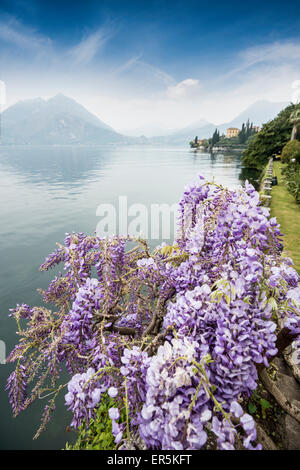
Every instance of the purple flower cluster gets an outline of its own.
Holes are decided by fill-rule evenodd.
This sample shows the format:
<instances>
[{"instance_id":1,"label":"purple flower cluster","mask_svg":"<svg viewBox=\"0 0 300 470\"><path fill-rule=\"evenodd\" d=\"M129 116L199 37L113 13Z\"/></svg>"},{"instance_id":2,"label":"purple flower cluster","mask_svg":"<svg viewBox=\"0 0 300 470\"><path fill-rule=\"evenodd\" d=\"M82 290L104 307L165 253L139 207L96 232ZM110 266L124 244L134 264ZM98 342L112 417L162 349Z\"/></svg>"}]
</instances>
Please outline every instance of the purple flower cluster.
<instances>
[{"instance_id":1,"label":"purple flower cluster","mask_svg":"<svg viewBox=\"0 0 300 470\"><path fill-rule=\"evenodd\" d=\"M240 426L244 430L243 445L247 450L262 450L262 444L253 445L252 442L256 441L257 435L253 417L243 411L242 407L235 401L231 402L230 411L232 416L239 419L239 424L235 426L227 416L219 420L215 415L212 420L212 430L217 437L218 448L222 450L235 450L235 443L237 435L237 431L236 427Z\"/></svg>"},{"instance_id":2,"label":"purple flower cluster","mask_svg":"<svg viewBox=\"0 0 300 470\"><path fill-rule=\"evenodd\" d=\"M33 310L29 305L25 304L20 305L18 303L15 309L10 309L11 314L8 316L14 316L20 318L29 319L32 315L34 310Z\"/></svg>"},{"instance_id":3,"label":"purple flower cluster","mask_svg":"<svg viewBox=\"0 0 300 470\"><path fill-rule=\"evenodd\" d=\"M99 311L103 297L103 290L100 282L96 279L87 278L84 285L79 288L72 306L72 308L63 321L61 327L62 331L66 330L63 338L66 342L75 344L79 347L85 345L85 341L89 340L93 337L92 322L95 312Z\"/></svg>"},{"instance_id":4,"label":"purple flower cluster","mask_svg":"<svg viewBox=\"0 0 300 470\"><path fill-rule=\"evenodd\" d=\"M6 390L8 390L9 399L11 404L14 416L15 416L23 410L24 408L25 401L27 397L27 381L28 379L26 367L22 364L19 364L16 369L16 370L11 373L7 381Z\"/></svg>"},{"instance_id":5,"label":"purple flower cluster","mask_svg":"<svg viewBox=\"0 0 300 470\"><path fill-rule=\"evenodd\" d=\"M204 425L211 417L211 412L208 407L209 397L203 386L198 389L201 378L195 371L195 366L193 362L197 356L197 344L186 338L165 342L158 350L156 355L152 357L150 365L147 370L146 377L147 394L140 415L139 431L148 448L181 450L186 449L199 449L206 443L207 435L204 429ZM196 404L191 406L194 399Z\"/></svg>"},{"instance_id":6,"label":"purple flower cluster","mask_svg":"<svg viewBox=\"0 0 300 470\"><path fill-rule=\"evenodd\" d=\"M121 442L123 435L124 429L124 425L118 423L118 421L120 417L120 413L118 408L113 407L109 409L109 417L111 418L112 422L112 434L114 435L115 439L115 443L118 444Z\"/></svg>"},{"instance_id":7,"label":"purple flower cluster","mask_svg":"<svg viewBox=\"0 0 300 470\"><path fill-rule=\"evenodd\" d=\"M68 407L73 413L73 419L71 425L77 428L85 419L88 425L91 418L95 417L95 409L101 400L101 396L107 389L107 387L102 385L98 379L94 369L93 368L89 368L86 373L78 374L74 375L68 385L68 392L65 396L65 402Z\"/></svg>"},{"instance_id":8,"label":"purple flower cluster","mask_svg":"<svg viewBox=\"0 0 300 470\"><path fill-rule=\"evenodd\" d=\"M181 294L177 294L176 301L169 304L164 321L165 328L170 324L175 326L177 333L183 336L188 335L198 342L197 349L201 355L209 353L214 361L209 365L209 369L212 373L212 382L217 388L215 394L219 400L229 402L237 398L243 393L251 394L252 390L256 388L257 373L255 363L263 362L268 366L267 360L278 352L275 346L276 338L274 332L277 324L264 318L268 315L267 308L263 309L264 304L261 300L256 307L243 300L245 293L240 283L235 290L236 284L232 283L231 301L229 293L220 291L219 302L212 300L215 292L206 284ZM241 293L241 297L237 295L238 288Z\"/></svg>"},{"instance_id":9,"label":"purple flower cluster","mask_svg":"<svg viewBox=\"0 0 300 470\"><path fill-rule=\"evenodd\" d=\"M134 412L138 403L143 404L146 396L146 382L145 380L147 371L150 364L151 360L147 353L136 346L131 349L125 348L121 360L120 372L125 379L126 377L126 383L128 395L130 397L129 408L133 422L136 417Z\"/></svg>"}]
</instances>

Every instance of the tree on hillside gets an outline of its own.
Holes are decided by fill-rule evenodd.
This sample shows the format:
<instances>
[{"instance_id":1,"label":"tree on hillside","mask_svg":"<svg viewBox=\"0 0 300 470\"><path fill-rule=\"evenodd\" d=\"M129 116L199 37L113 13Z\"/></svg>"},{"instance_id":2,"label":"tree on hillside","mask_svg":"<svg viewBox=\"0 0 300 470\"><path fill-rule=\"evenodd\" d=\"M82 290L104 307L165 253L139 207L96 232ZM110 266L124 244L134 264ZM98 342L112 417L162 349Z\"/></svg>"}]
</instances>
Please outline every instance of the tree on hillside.
<instances>
[{"instance_id":1,"label":"tree on hillside","mask_svg":"<svg viewBox=\"0 0 300 470\"><path fill-rule=\"evenodd\" d=\"M238 136L239 140L240 143L243 144L246 142L246 130L244 122L242 125L241 131L240 131Z\"/></svg>"},{"instance_id":2,"label":"tree on hillside","mask_svg":"<svg viewBox=\"0 0 300 470\"><path fill-rule=\"evenodd\" d=\"M262 168L267 162L270 157L275 154L280 153L285 144L290 140L293 124L290 120L291 114L295 110L300 108L299 105L291 104L284 109L272 120L263 125L261 131L255 134L249 143L248 148L243 153L243 165L249 168Z\"/></svg>"},{"instance_id":3,"label":"tree on hillside","mask_svg":"<svg viewBox=\"0 0 300 470\"><path fill-rule=\"evenodd\" d=\"M288 190L294 197L297 203L300 204L300 141L294 139L289 141L285 146L282 151L282 161L284 164L282 170L282 174L283 180Z\"/></svg>"},{"instance_id":4,"label":"tree on hillside","mask_svg":"<svg viewBox=\"0 0 300 470\"><path fill-rule=\"evenodd\" d=\"M250 132L250 126L249 117L246 124L246 134L249 134Z\"/></svg>"},{"instance_id":5,"label":"tree on hillside","mask_svg":"<svg viewBox=\"0 0 300 470\"><path fill-rule=\"evenodd\" d=\"M214 146L220 139L220 135L218 130L216 128L215 130L211 140L211 145Z\"/></svg>"},{"instance_id":6,"label":"tree on hillside","mask_svg":"<svg viewBox=\"0 0 300 470\"><path fill-rule=\"evenodd\" d=\"M255 134L257 133L257 132L253 126L253 122L250 123L249 118L246 123L247 124L243 123L242 125L241 132L240 130L238 137L240 145L241 144L247 144L249 139Z\"/></svg>"},{"instance_id":7,"label":"tree on hillside","mask_svg":"<svg viewBox=\"0 0 300 470\"><path fill-rule=\"evenodd\" d=\"M299 141L294 139L295 140L290 140L284 147L282 151L282 162L285 163L289 163L293 161L291 160L294 160L298 163L300 163L300 143Z\"/></svg>"},{"instance_id":8,"label":"tree on hillside","mask_svg":"<svg viewBox=\"0 0 300 470\"><path fill-rule=\"evenodd\" d=\"M290 121L293 125L291 140L294 140L299 138L300 131L299 126L300 128L300 108L297 108L292 112L290 117Z\"/></svg>"}]
</instances>

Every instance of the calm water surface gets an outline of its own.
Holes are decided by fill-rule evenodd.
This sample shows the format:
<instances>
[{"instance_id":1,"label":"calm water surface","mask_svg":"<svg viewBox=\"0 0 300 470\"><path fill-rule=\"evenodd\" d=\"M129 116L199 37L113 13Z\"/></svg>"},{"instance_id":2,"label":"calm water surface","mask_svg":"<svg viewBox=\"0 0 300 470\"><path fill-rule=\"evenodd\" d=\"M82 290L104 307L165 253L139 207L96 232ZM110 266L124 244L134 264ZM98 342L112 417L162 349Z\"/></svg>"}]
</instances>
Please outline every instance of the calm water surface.
<instances>
[{"instance_id":1,"label":"calm water surface","mask_svg":"<svg viewBox=\"0 0 300 470\"><path fill-rule=\"evenodd\" d=\"M243 183L243 178L252 178L241 170L240 155L212 155L179 148L126 147L122 148L84 147L1 147L0 152L0 216L0 340L5 341L8 354L17 341L15 321L8 317L8 310L18 303L27 303L33 306L42 304L37 288L46 288L54 273L39 273L39 267L45 257L56 248L56 242L63 242L65 233L75 231L94 234L99 219L96 215L96 210L100 203L113 203L117 208L119 196L127 196L128 204L139 203L149 206L155 203L177 204L186 185L195 180L198 174L230 188L234 188ZM64 430L71 420L71 414L67 412L63 403L64 391L58 401L56 413L47 430L36 442L31 439L39 426L41 412L46 403L40 400L16 418L12 418L11 408L4 388L8 377L14 366L0 364L0 449L62 449L67 441L72 441L72 435Z\"/></svg>"}]
</instances>

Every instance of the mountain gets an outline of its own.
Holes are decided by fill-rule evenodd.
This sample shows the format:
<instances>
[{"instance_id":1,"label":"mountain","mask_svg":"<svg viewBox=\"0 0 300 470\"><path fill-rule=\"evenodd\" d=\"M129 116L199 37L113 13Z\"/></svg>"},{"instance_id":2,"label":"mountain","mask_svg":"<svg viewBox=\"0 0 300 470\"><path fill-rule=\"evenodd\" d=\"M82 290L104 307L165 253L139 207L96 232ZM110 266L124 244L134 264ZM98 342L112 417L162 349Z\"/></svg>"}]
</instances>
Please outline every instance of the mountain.
<instances>
[{"instance_id":1,"label":"mountain","mask_svg":"<svg viewBox=\"0 0 300 470\"><path fill-rule=\"evenodd\" d=\"M170 128L159 122L150 122L150 123L143 125L133 129L122 128L118 130L123 134L129 136L137 137L142 136L149 138L156 136L166 136L171 134L177 131L179 129Z\"/></svg>"},{"instance_id":2,"label":"mountain","mask_svg":"<svg viewBox=\"0 0 300 470\"><path fill-rule=\"evenodd\" d=\"M234 127L241 128L242 124L247 122L248 118L254 125L262 126L261 125L272 119L283 109L289 104L285 102L270 102L266 100L262 100L254 103L247 108L231 121L217 125L209 122L204 119L203 118L169 135L161 136L156 136L150 139L152 143L161 144L187 145L196 135L200 139L210 138L216 128L219 129L220 133L226 133L226 129L229 127Z\"/></svg>"},{"instance_id":3,"label":"mountain","mask_svg":"<svg viewBox=\"0 0 300 470\"><path fill-rule=\"evenodd\" d=\"M155 144L180 145L185 145L193 139L196 135L200 138L207 138L211 137L216 127L215 125L204 120L202 120L185 127L170 134L162 136L154 136L148 140Z\"/></svg>"},{"instance_id":4,"label":"mountain","mask_svg":"<svg viewBox=\"0 0 300 470\"><path fill-rule=\"evenodd\" d=\"M263 100L254 103L229 122L216 125L202 118L181 129L172 131L162 124L153 122L146 127L128 131L127 136L117 132L74 100L61 94L59 94L47 100L37 98L18 102L4 111L1 116L1 125L2 135L1 144L33 144L37 145L68 144L91 145L116 143L129 144L180 145L186 146L197 135L199 139L211 137L217 127L221 133L226 133L227 127L236 127L241 128L243 122L249 121L259 126L273 118L289 103L276 103Z\"/></svg>"},{"instance_id":5,"label":"mountain","mask_svg":"<svg viewBox=\"0 0 300 470\"><path fill-rule=\"evenodd\" d=\"M206 119L202 118L201 118L195 122L192 123L184 127L181 131L182 132L184 132L192 130L199 128L201 128L205 127L209 125L215 125L209 122Z\"/></svg>"},{"instance_id":6,"label":"mountain","mask_svg":"<svg viewBox=\"0 0 300 470\"><path fill-rule=\"evenodd\" d=\"M209 122L204 119L199 120L183 128L164 135L157 135L149 138L148 142L153 144L178 145L186 145L190 141L197 135L202 138L210 138L216 127L216 126Z\"/></svg>"},{"instance_id":7,"label":"mountain","mask_svg":"<svg viewBox=\"0 0 300 470\"><path fill-rule=\"evenodd\" d=\"M211 137L211 136L214 131L216 127L215 125L202 118L196 122L192 123L191 124L176 132L171 135L173 142L179 141L183 139L189 139L189 141L197 135L200 138L207 138Z\"/></svg>"},{"instance_id":8,"label":"mountain","mask_svg":"<svg viewBox=\"0 0 300 470\"><path fill-rule=\"evenodd\" d=\"M95 116L74 100L61 94L58 94L52 98L45 100L41 98L32 99L19 102L5 110L2 114L2 143L7 144L35 144L39 145L50 144L103 144L127 141L125 137L114 130Z\"/></svg>"},{"instance_id":9,"label":"mountain","mask_svg":"<svg viewBox=\"0 0 300 470\"><path fill-rule=\"evenodd\" d=\"M221 132L226 132L227 127L234 127L241 128L242 124L247 122L248 118L251 124L253 121L253 125L257 125L261 127L265 123L272 119L283 109L290 103L286 102L270 102L266 100L257 101L248 107L235 118L231 121L227 123L216 126Z\"/></svg>"}]
</instances>

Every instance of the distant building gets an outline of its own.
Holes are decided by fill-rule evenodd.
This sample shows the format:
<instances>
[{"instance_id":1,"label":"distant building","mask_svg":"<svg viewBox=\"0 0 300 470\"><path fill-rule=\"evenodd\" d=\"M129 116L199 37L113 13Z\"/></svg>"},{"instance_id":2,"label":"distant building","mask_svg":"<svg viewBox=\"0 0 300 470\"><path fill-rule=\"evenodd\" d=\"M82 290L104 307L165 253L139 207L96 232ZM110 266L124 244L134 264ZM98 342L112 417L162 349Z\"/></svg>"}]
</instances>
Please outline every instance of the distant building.
<instances>
[{"instance_id":1,"label":"distant building","mask_svg":"<svg viewBox=\"0 0 300 470\"><path fill-rule=\"evenodd\" d=\"M253 126L253 128L255 132L259 132L260 127L258 126Z\"/></svg>"},{"instance_id":2,"label":"distant building","mask_svg":"<svg viewBox=\"0 0 300 470\"><path fill-rule=\"evenodd\" d=\"M237 137L240 131L240 129L236 128L228 128L226 132L226 137L228 138Z\"/></svg>"}]
</instances>

